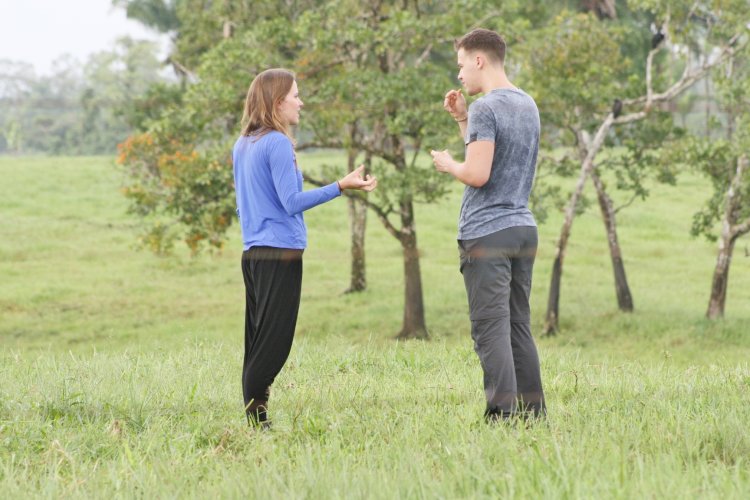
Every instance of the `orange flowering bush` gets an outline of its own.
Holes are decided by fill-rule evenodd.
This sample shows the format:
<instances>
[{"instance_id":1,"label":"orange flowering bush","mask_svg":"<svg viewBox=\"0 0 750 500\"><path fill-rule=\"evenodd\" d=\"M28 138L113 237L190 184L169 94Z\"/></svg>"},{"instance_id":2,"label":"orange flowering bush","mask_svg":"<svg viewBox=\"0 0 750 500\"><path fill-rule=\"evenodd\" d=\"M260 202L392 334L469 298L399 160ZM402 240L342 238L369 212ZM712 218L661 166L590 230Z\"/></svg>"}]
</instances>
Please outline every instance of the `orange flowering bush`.
<instances>
[{"instance_id":1,"label":"orange flowering bush","mask_svg":"<svg viewBox=\"0 0 750 500\"><path fill-rule=\"evenodd\" d=\"M174 241L181 237L193 253L198 253L204 244L214 249L222 249L225 235L235 213L231 161L227 147L198 152L194 145L183 143L173 138L165 140L154 134L144 133L132 136L118 146L117 163L125 169L127 180L122 192L131 201L129 211L140 216L145 226L140 240L142 245L160 254L168 253L173 247Z\"/></svg>"}]
</instances>

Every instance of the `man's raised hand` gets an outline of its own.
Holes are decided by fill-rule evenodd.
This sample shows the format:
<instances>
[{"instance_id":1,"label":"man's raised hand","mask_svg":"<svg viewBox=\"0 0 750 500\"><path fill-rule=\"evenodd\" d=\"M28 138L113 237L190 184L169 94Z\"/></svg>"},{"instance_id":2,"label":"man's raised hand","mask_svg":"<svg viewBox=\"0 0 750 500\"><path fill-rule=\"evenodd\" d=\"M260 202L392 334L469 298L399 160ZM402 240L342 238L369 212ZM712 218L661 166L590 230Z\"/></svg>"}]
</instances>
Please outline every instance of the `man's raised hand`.
<instances>
[{"instance_id":1,"label":"man's raised hand","mask_svg":"<svg viewBox=\"0 0 750 500\"><path fill-rule=\"evenodd\" d=\"M450 90L445 96L443 105L445 110L449 112L455 121L464 121L467 117L467 112L466 101L461 91L459 90Z\"/></svg>"}]
</instances>

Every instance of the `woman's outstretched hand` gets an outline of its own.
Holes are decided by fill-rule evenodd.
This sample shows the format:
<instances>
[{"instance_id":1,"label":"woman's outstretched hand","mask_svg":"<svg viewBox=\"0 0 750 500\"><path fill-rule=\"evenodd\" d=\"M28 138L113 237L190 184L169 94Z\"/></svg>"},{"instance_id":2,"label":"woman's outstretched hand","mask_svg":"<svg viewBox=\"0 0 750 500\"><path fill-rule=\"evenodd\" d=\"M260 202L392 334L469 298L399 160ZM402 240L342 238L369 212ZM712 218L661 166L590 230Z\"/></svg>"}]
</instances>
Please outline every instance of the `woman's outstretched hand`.
<instances>
[{"instance_id":1,"label":"woman's outstretched hand","mask_svg":"<svg viewBox=\"0 0 750 500\"><path fill-rule=\"evenodd\" d=\"M349 189L362 190L368 192L373 191L377 186L377 179L369 174L363 177L364 169L365 169L364 165L361 165L337 182L341 190Z\"/></svg>"}]
</instances>

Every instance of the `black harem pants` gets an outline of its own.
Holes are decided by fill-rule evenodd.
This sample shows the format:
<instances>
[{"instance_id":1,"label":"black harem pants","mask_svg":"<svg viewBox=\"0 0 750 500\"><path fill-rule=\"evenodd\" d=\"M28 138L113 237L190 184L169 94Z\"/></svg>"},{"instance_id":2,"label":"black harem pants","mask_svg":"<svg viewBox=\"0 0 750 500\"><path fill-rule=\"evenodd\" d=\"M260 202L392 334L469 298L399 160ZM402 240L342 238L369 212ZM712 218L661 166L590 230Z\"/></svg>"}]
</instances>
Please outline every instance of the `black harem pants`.
<instances>
[{"instance_id":1,"label":"black harem pants","mask_svg":"<svg viewBox=\"0 0 750 500\"><path fill-rule=\"evenodd\" d=\"M283 367L291 350L300 302L302 275L302 250L287 249L267 247L252 247L243 252L241 264L246 291L245 344L242 378L243 395L246 410L253 401L267 401L272 383Z\"/></svg>"}]
</instances>

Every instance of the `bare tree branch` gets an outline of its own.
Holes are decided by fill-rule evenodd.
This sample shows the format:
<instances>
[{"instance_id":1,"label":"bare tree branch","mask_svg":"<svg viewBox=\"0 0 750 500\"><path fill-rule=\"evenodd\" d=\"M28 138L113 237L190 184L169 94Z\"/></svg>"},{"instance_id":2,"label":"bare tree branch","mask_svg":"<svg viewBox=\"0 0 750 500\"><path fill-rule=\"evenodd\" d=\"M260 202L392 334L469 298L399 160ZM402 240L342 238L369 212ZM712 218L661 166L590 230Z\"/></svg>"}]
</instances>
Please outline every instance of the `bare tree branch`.
<instances>
[{"instance_id":1,"label":"bare tree branch","mask_svg":"<svg viewBox=\"0 0 750 500\"><path fill-rule=\"evenodd\" d=\"M614 213L617 214L623 209L628 207L634 203L634 201L640 196L636 193L631 196L631 197L627 202L614 209Z\"/></svg>"},{"instance_id":2,"label":"bare tree branch","mask_svg":"<svg viewBox=\"0 0 750 500\"><path fill-rule=\"evenodd\" d=\"M647 95L636 98L623 100L623 105L635 105L645 103L648 105L658 102L663 102L671 100L706 74L714 67L721 63L727 58L732 56L737 52L742 50L748 45L748 40L743 41L739 46L734 46L740 37L739 33L733 36L724 46L721 50L720 54L711 62L706 62L693 71L686 71L680 79L664 92L655 95L651 86L651 82L647 80ZM651 65L653 49L649 54L647 64ZM647 75L649 75L651 70L647 66Z\"/></svg>"},{"instance_id":3,"label":"bare tree branch","mask_svg":"<svg viewBox=\"0 0 750 500\"><path fill-rule=\"evenodd\" d=\"M341 149L344 147L343 143L339 140L335 140L331 140L321 141L311 141L296 145L295 148L296 151L300 151L317 148L322 148Z\"/></svg>"},{"instance_id":4,"label":"bare tree branch","mask_svg":"<svg viewBox=\"0 0 750 500\"><path fill-rule=\"evenodd\" d=\"M320 65L309 71L300 71L299 75L302 79L314 77L321 73L327 72L329 70L335 67L343 64L347 62L347 59L343 58L335 59L325 64Z\"/></svg>"},{"instance_id":5,"label":"bare tree branch","mask_svg":"<svg viewBox=\"0 0 750 500\"><path fill-rule=\"evenodd\" d=\"M618 117L618 118L613 120L613 124L623 124L631 122L640 120L644 118L648 115L648 111L641 111L632 113Z\"/></svg>"},{"instance_id":6,"label":"bare tree branch","mask_svg":"<svg viewBox=\"0 0 750 500\"><path fill-rule=\"evenodd\" d=\"M566 209L564 226L569 227L574 216L578 201L581 196L585 182L594 167L594 160L599 150L604 142L605 138L611 127L613 122L613 115L611 112L600 126L592 140L585 137L581 133L580 142L586 146L581 151L582 157L585 149L585 156L583 157L579 177L570 200ZM565 239L568 239L566 234Z\"/></svg>"},{"instance_id":7,"label":"bare tree branch","mask_svg":"<svg viewBox=\"0 0 750 500\"><path fill-rule=\"evenodd\" d=\"M732 226L732 232L735 238L738 238L746 233L750 232L750 217L743 222L743 223Z\"/></svg>"},{"instance_id":8,"label":"bare tree branch","mask_svg":"<svg viewBox=\"0 0 750 500\"><path fill-rule=\"evenodd\" d=\"M421 151L421 148L422 144L421 140L418 140L414 146L414 154L413 154L411 162L410 161L409 166L410 168L414 168L416 164L416 162Z\"/></svg>"},{"instance_id":9,"label":"bare tree branch","mask_svg":"<svg viewBox=\"0 0 750 500\"><path fill-rule=\"evenodd\" d=\"M401 165L402 163L401 159L397 157L397 156L375 148L368 144L363 143L358 141L351 145L369 154L382 158L395 166Z\"/></svg>"},{"instance_id":10,"label":"bare tree branch","mask_svg":"<svg viewBox=\"0 0 750 500\"><path fill-rule=\"evenodd\" d=\"M194 82L200 81L195 73L183 65L171 56L166 59L166 62L172 65L178 72L183 74L187 77L189 81Z\"/></svg>"},{"instance_id":11,"label":"bare tree branch","mask_svg":"<svg viewBox=\"0 0 750 500\"><path fill-rule=\"evenodd\" d=\"M355 192L347 191L342 191L342 195L356 200L375 212L375 213L386 229L391 235L400 241L403 236L402 231L395 227L388 217L390 212L385 210L378 205L373 203L363 196ZM328 185L334 181L327 181L308 176L306 173L303 179L313 185L320 187Z\"/></svg>"},{"instance_id":12,"label":"bare tree branch","mask_svg":"<svg viewBox=\"0 0 750 500\"><path fill-rule=\"evenodd\" d=\"M415 67L419 67L430 54L432 50L433 44L434 43L430 43L424 50L420 56L417 59L415 63Z\"/></svg>"}]
</instances>

